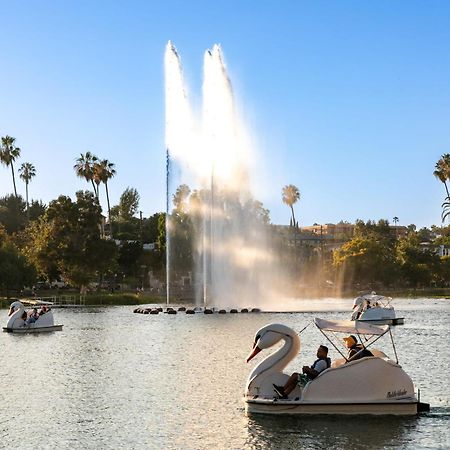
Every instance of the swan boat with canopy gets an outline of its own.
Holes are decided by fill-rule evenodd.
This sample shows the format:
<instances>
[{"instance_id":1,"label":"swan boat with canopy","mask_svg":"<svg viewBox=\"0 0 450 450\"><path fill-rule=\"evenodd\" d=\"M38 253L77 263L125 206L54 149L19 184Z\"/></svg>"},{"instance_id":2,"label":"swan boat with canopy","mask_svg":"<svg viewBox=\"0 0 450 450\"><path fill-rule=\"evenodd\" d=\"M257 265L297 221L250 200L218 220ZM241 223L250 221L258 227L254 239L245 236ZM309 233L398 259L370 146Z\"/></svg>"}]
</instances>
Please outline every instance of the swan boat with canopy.
<instances>
[{"instance_id":1,"label":"swan boat with canopy","mask_svg":"<svg viewBox=\"0 0 450 450\"><path fill-rule=\"evenodd\" d=\"M64 325L55 325L54 322L53 311L50 309L51 303L45 302L22 300L24 301L16 301L11 304L8 315L9 317L6 327L3 327L3 331L17 333L31 333L46 332L61 331L63 326ZM26 312L24 304L26 304L35 308L40 307L40 310L32 320L31 315Z\"/></svg>"},{"instance_id":2,"label":"swan boat with canopy","mask_svg":"<svg viewBox=\"0 0 450 450\"><path fill-rule=\"evenodd\" d=\"M388 325L381 326L357 321L329 321L316 318L314 322L316 326L336 350L341 354L342 358L334 361L331 365L303 387L297 385L287 399L278 398L274 390L274 384L283 386L290 377L282 371L287 365L300 351L300 339L298 334L291 328L281 324L268 324L256 332L253 349L248 357L247 362L261 351L283 342L281 347L258 364L251 372L247 381L245 395L246 411L250 413L273 414L378 414L413 415L429 409L429 405L420 402L420 393L416 394L413 382L399 364L393 339ZM344 356L328 334L343 333L358 336L363 348L350 359ZM358 353L366 349L385 334L390 334L396 360L390 359L386 354L373 348L369 349L373 356L358 358Z\"/></svg>"},{"instance_id":3,"label":"swan boat with canopy","mask_svg":"<svg viewBox=\"0 0 450 450\"><path fill-rule=\"evenodd\" d=\"M356 320L368 322L376 324L400 325L404 324L404 318L400 318L396 317L395 309L391 304L392 298L381 295L378 295L374 292L370 292L372 293L359 296L354 299L353 307L353 311L351 316L351 320Z\"/></svg>"}]
</instances>

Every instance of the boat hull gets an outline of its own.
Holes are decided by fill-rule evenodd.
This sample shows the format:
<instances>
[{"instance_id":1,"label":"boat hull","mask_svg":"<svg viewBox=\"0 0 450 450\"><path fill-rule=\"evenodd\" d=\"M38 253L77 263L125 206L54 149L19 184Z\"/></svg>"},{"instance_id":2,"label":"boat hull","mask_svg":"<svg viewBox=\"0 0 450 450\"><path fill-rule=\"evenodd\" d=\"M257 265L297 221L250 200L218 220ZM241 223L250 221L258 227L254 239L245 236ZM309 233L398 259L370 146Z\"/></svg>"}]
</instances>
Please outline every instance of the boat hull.
<instances>
[{"instance_id":1,"label":"boat hull","mask_svg":"<svg viewBox=\"0 0 450 450\"><path fill-rule=\"evenodd\" d=\"M3 327L3 331L5 332L14 333L19 333L23 334L28 333L36 333L47 332L62 331L62 329L63 325L52 325L54 326L38 327L29 327L13 328Z\"/></svg>"},{"instance_id":2,"label":"boat hull","mask_svg":"<svg viewBox=\"0 0 450 450\"><path fill-rule=\"evenodd\" d=\"M298 400L266 399L245 398L246 412L250 414L294 415L301 414L305 415L324 414L353 415L369 414L372 415L416 415L421 411L429 409L429 405L418 402L416 399L385 402L357 403L309 403Z\"/></svg>"}]
</instances>

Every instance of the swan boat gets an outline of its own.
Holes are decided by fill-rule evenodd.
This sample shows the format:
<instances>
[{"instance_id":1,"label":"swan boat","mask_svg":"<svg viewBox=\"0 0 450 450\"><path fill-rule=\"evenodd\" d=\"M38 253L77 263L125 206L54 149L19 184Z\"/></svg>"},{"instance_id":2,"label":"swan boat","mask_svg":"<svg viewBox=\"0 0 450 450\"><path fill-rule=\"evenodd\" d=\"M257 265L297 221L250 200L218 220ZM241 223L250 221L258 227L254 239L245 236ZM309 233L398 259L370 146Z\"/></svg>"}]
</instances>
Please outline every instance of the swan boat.
<instances>
[{"instance_id":1,"label":"swan boat","mask_svg":"<svg viewBox=\"0 0 450 450\"><path fill-rule=\"evenodd\" d=\"M380 326L356 321L328 321L316 318L314 322L317 327L339 353L343 356L302 388L298 384L287 399L282 399L274 392L274 384L284 385L290 377L282 371L287 365L300 351L300 339L298 333L283 324L269 324L256 332L253 349L248 357L247 362L262 350L283 342L282 346L275 352L269 355L252 370L247 380L245 394L246 411L250 413L273 414L378 414L413 415L419 412L429 410L429 405L420 402L411 379L398 363L398 359L392 360L381 351L371 348L373 356L352 360L347 359L325 332L340 333L357 335L366 348L387 333L391 335L389 325ZM395 356L396 351L392 340Z\"/></svg>"},{"instance_id":2,"label":"swan boat","mask_svg":"<svg viewBox=\"0 0 450 450\"><path fill-rule=\"evenodd\" d=\"M404 324L404 318L397 318L394 308L390 303L393 298L375 294L377 293L373 292L372 293L363 295L355 298L353 305L353 311L351 316L351 320L355 320L369 322L376 324L401 325Z\"/></svg>"},{"instance_id":3,"label":"swan boat","mask_svg":"<svg viewBox=\"0 0 450 450\"><path fill-rule=\"evenodd\" d=\"M33 333L44 332L61 331L63 325L55 325L54 322L53 311L46 306L49 304L41 303L39 304L43 307L47 310L39 315L39 318L34 323L30 323L22 318L25 311L25 308L23 303L19 301L15 301L10 306L8 315L9 317L6 327L3 327L3 331L17 333ZM34 302L32 304L37 306L39 303Z\"/></svg>"}]
</instances>

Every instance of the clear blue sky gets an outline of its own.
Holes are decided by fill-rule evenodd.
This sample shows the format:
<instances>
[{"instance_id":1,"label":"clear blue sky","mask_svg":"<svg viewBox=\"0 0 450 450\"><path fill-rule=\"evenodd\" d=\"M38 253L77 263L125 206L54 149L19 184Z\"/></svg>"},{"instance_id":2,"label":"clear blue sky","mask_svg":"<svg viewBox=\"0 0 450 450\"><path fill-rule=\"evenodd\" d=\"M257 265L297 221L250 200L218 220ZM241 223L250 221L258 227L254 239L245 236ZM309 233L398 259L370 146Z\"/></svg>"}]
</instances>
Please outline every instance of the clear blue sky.
<instances>
[{"instance_id":1,"label":"clear blue sky","mask_svg":"<svg viewBox=\"0 0 450 450\"><path fill-rule=\"evenodd\" d=\"M0 135L13 135L22 149L20 162L33 162L38 172L30 187L31 196L48 202L59 194L74 196L75 191L89 186L75 176L72 166L77 155L88 150L117 164L117 175L110 184L113 204L127 186L136 187L141 196L141 209L145 216L164 209L165 180L163 72L163 55L166 42L171 39L179 50L190 89L199 97L204 50L220 42L245 116L259 144L259 154L268 174L261 198L275 223L289 223L289 209L280 202L282 185L297 184L303 197L295 209L301 225L360 219L400 218L400 224L416 223L419 227L440 223L440 207L446 191L432 175L434 164L443 153L450 153L450 2L433 0L413 1L270 1L264 0L188 1L0 0L1 33L0 42ZM9 171L0 166L0 196L13 191Z\"/></svg>"}]
</instances>

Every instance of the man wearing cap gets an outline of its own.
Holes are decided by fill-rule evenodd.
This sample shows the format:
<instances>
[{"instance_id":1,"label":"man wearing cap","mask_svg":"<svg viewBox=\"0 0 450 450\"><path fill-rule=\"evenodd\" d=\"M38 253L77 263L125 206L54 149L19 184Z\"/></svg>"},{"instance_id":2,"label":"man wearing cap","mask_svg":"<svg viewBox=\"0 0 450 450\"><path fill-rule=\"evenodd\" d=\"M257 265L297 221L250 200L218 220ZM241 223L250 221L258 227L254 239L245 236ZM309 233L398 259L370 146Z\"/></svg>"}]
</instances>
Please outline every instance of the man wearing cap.
<instances>
[{"instance_id":1,"label":"man wearing cap","mask_svg":"<svg viewBox=\"0 0 450 450\"><path fill-rule=\"evenodd\" d=\"M374 355L362 345L357 343L357 339L354 335L350 335L347 337L343 338L345 345L348 349L347 362L351 360L352 361L365 357Z\"/></svg>"},{"instance_id":2,"label":"man wearing cap","mask_svg":"<svg viewBox=\"0 0 450 450\"><path fill-rule=\"evenodd\" d=\"M327 356L328 352L328 348L324 345L320 345L317 351L317 360L313 363L311 367L307 366L303 366L302 370L302 374L295 372L291 375L287 382L284 386L273 385L275 391L281 399L287 399L289 394L293 391L298 383L302 384L314 379L323 371L331 366L331 359Z\"/></svg>"}]
</instances>

